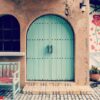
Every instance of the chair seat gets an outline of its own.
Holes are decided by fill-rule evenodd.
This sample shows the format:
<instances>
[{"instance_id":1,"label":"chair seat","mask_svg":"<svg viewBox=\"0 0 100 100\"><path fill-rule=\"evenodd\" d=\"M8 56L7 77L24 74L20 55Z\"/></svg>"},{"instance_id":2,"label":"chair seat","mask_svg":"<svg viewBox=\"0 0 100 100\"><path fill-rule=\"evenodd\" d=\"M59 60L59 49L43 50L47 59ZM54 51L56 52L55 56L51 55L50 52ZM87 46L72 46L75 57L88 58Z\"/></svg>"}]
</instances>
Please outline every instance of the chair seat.
<instances>
[{"instance_id":1,"label":"chair seat","mask_svg":"<svg viewBox=\"0 0 100 100\"><path fill-rule=\"evenodd\" d=\"M0 83L12 83L13 80L11 79L13 78L5 77L0 77Z\"/></svg>"},{"instance_id":2,"label":"chair seat","mask_svg":"<svg viewBox=\"0 0 100 100\"><path fill-rule=\"evenodd\" d=\"M2 96L0 96L0 100L4 100L4 97Z\"/></svg>"}]
</instances>

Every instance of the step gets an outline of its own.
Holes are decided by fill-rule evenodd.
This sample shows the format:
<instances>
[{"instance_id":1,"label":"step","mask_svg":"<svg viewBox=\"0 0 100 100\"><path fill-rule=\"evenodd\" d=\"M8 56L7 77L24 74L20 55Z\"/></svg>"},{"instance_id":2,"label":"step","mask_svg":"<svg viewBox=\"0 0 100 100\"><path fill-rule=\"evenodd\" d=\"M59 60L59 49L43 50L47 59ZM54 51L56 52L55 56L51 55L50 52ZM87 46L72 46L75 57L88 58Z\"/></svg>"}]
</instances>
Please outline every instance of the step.
<instances>
[{"instance_id":1,"label":"step","mask_svg":"<svg viewBox=\"0 0 100 100\"><path fill-rule=\"evenodd\" d=\"M40 81L42 82L38 81L33 81L35 82L26 82L25 84L29 86L73 86L77 84L74 82L58 82L60 81L56 82L46 81Z\"/></svg>"},{"instance_id":2,"label":"step","mask_svg":"<svg viewBox=\"0 0 100 100\"><path fill-rule=\"evenodd\" d=\"M77 86L79 85L73 86L34 86L26 85L23 90L23 93L34 94L70 94L68 93L73 94L92 94L94 92L92 88L89 86Z\"/></svg>"}]
</instances>

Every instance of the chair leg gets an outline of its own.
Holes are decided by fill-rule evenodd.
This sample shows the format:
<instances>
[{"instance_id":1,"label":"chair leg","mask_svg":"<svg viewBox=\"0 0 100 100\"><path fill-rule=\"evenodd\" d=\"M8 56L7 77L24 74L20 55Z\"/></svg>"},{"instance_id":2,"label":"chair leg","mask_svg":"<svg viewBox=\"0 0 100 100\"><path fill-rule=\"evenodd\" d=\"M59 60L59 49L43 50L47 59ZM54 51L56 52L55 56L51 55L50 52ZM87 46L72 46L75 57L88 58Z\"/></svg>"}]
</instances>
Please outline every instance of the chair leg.
<instances>
[{"instance_id":1,"label":"chair leg","mask_svg":"<svg viewBox=\"0 0 100 100\"><path fill-rule=\"evenodd\" d=\"M12 91L13 95L12 96L13 99L11 100L15 100L15 96L17 92L20 92L20 83L13 84L15 83L13 83L12 89L13 87ZM18 85L17 90L16 88L16 84L19 84Z\"/></svg>"},{"instance_id":2,"label":"chair leg","mask_svg":"<svg viewBox=\"0 0 100 100\"><path fill-rule=\"evenodd\" d=\"M15 98L15 84L13 84L12 95L12 99L14 100Z\"/></svg>"},{"instance_id":3,"label":"chair leg","mask_svg":"<svg viewBox=\"0 0 100 100\"><path fill-rule=\"evenodd\" d=\"M20 81L18 84L19 92L21 91L20 85Z\"/></svg>"}]
</instances>

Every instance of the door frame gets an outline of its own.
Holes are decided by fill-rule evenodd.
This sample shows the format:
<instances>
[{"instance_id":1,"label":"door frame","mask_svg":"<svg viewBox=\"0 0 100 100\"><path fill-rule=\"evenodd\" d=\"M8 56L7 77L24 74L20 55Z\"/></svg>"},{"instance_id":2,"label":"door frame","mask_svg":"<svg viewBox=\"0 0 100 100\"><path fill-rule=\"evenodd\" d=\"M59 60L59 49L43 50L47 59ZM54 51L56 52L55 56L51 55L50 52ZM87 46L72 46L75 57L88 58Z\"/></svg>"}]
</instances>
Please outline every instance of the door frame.
<instances>
[{"instance_id":1,"label":"door frame","mask_svg":"<svg viewBox=\"0 0 100 100\"><path fill-rule=\"evenodd\" d=\"M68 80L60 81L59 80L51 81L53 80L49 81L43 81L45 80L41 81L43 80L40 81L36 80L32 81L28 81L27 78L27 60L25 56L25 83L32 82L30 83L35 82L40 82L38 83L45 82L53 82L53 83L57 82L55 83L60 82L60 83L63 82L70 83L68 82L73 83L75 83L76 79L76 74L75 61L75 42L76 44L75 39L75 33L73 27L69 21L68 19L67 19L63 16L58 14L48 13L47 14L43 14L35 17L35 19L34 17L32 21L31 19L31 23L30 21L26 31L26 57L27 55L27 34L31 25L38 19L41 17L49 15L54 15L59 17L65 20L70 26L73 32L74 42L73 46L74 48L74 74L73 72L74 76L74 80L72 81L66 81Z\"/></svg>"}]
</instances>

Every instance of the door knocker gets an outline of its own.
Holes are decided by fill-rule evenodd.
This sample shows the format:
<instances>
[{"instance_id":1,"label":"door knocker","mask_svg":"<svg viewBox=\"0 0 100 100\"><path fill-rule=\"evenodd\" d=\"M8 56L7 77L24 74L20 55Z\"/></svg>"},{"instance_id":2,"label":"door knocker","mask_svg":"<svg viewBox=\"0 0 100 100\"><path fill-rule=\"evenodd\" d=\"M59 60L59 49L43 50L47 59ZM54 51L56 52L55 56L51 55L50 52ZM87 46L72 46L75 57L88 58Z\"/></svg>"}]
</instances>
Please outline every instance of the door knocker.
<instances>
[{"instance_id":1,"label":"door knocker","mask_svg":"<svg viewBox=\"0 0 100 100\"><path fill-rule=\"evenodd\" d=\"M48 45L47 48L48 53L51 54L52 54L53 50L53 46L52 45Z\"/></svg>"}]
</instances>

